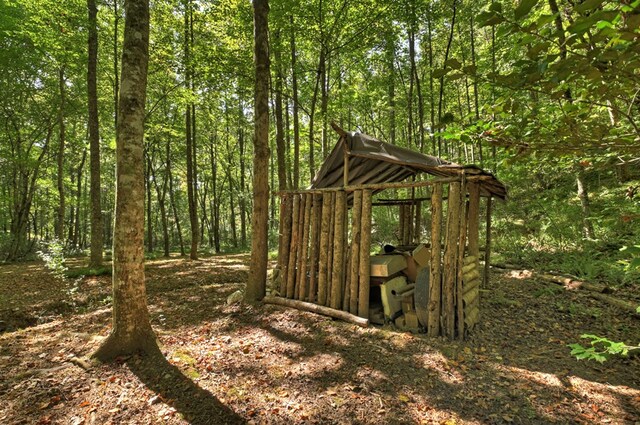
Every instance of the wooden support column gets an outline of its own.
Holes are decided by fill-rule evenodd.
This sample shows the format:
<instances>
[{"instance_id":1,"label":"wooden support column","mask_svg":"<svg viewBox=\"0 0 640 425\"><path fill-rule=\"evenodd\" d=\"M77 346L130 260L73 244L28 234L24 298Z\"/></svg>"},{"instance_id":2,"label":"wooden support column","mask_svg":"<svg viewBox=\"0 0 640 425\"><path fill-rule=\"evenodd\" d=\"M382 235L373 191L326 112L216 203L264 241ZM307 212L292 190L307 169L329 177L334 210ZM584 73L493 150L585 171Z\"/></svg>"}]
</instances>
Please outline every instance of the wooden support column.
<instances>
[{"instance_id":1,"label":"wooden support column","mask_svg":"<svg viewBox=\"0 0 640 425\"><path fill-rule=\"evenodd\" d=\"M441 300L441 289L442 285L441 266L441 239L443 208L442 202L443 194L443 187L441 183L434 186L431 199L431 244L430 267L428 315L428 320L427 331L429 336L437 336L440 334Z\"/></svg>"},{"instance_id":2,"label":"wooden support column","mask_svg":"<svg viewBox=\"0 0 640 425\"><path fill-rule=\"evenodd\" d=\"M308 287L307 273L309 268L309 261L308 257L309 251L309 244L311 228L311 214L313 198L313 194L308 193L304 195L305 199L304 218L303 222L302 245L302 255L301 278L298 284L299 288L298 295L298 299L305 301L307 300L309 290Z\"/></svg>"},{"instance_id":3,"label":"wooden support column","mask_svg":"<svg viewBox=\"0 0 640 425\"><path fill-rule=\"evenodd\" d=\"M417 244L421 242L422 220L421 201L419 200L415 202L415 225L413 235L413 243Z\"/></svg>"},{"instance_id":4,"label":"wooden support column","mask_svg":"<svg viewBox=\"0 0 640 425\"><path fill-rule=\"evenodd\" d=\"M469 218L468 225L468 251L469 255L479 259L479 234L480 212L480 187L478 183L468 183L469 199L469 205L468 214Z\"/></svg>"},{"instance_id":5,"label":"wooden support column","mask_svg":"<svg viewBox=\"0 0 640 425\"><path fill-rule=\"evenodd\" d=\"M292 195L293 200L292 215L292 223L291 227L292 231L291 236L291 242L289 256L287 278L286 293L281 294L287 298L293 298L297 271L296 272L297 260L297 248L299 244L298 238L299 223L300 195L294 194L296 195Z\"/></svg>"},{"instance_id":6,"label":"wooden support column","mask_svg":"<svg viewBox=\"0 0 640 425\"><path fill-rule=\"evenodd\" d=\"M404 235L406 225L405 222L406 216L405 212L406 206L405 204L400 204L399 207L399 225L398 242L400 245L404 245Z\"/></svg>"},{"instance_id":7,"label":"wooden support column","mask_svg":"<svg viewBox=\"0 0 640 425\"><path fill-rule=\"evenodd\" d=\"M449 185L447 226L443 264L443 282L442 289L444 333L449 339L453 339L455 335L455 322L456 314L455 307L456 285L457 269L456 271L457 262L460 214L460 182L454 182Z\"/></svg>"},{"instance_id":8,"label":"wooden support column","mask_svg":"<svg viewBox=\"0 0 640 425\"><path fill-rule=\"evenodd\" d=\"M346 192L340 191L336 193L334 228L333 253L333 259L331 279L331 288L330 307L336 309L341 309L342 303L342 293L344 274L345 232Z\"/></svg>"},{"instance_id":9,"label":"wooden support column","mask_svg":"<svg viewBox=\"0 0 640 425\"><path fill-rule=\"evenodd\" d=\"M490 273L490 267L491 245L491 226L492 204L492 198L490 195L487 199L486 208L486 238L484 260L485 261L483 279L483 287L487 287L489 283Z\"/></svg>"},{"instance_id":10,"label":"wooden support column","mask_svg":"<svg viewBox=\"0 0 640 425\"><path fill-rule=\"evenodd\" d=\"M321 231L320 236L319 259L318 288L318 304L322 305L326 305L327 290L328 264L329 226L332 204L332 194L328 192L324 192L322 195Z\"/></svg>"},{"instance_id":11,"label":"wooden support column","mask_svg":"<svg viewBox=\"0 0 640 425\"><path fill-rule=\"evenodd\" d=\"M369 294L370 288L369 284L370 274L370 259L371 237L372 209L372 191L367 189L362 191L362 201L361 228L360 232L361 238L360 244L359 277L358 312L358 316L365 318L369 318Z\"/></svg>"},{"instance_id":12,"label":"wooden support column","mask_svg":"<svg viewBox=\"0 0 640 425\"><path fill-rule=\"evenodd\" d=\"M304 279L302 275L302 270L303 264L306 260L303 256L303 246L304 228L305 226L304 219L306 207L306 198L305 194L300 194L300 201L298 216L298 235L296 267L296 278L294 286L294 291L293 298L298 299L301 283Z\"/></svg>"},{"instance_id":13,"label":"wooden support column","mask_svg":"<svg viewBox=\"0 0 640 425\"><path fill-rule=\"evenodd\" d=\"M280 240L279 253L280 251L279 260L281 267L281 278L279 292L281 296L285 297L288 279L289 262L292 228L292 218L293 196L287 195L282 196L282 212L280 218L282 225L282 232Z\"/></svg>"},{"instance_id":14,"label":"wooden support column","mask_svg":"<svg viewBox=\"0 0 640 425\"><path fill-rule=\"evenodd\" d=\"M456 270L457 270L455 302L456 308L456 313L457 335L459 340L464 340L464 320L463 291L463 263L465 252L467 231L468 215L468 211L466 197L466 182L464 173L463 173L460 191L460 196L458 200L460 207L459 234L457 259Z\"/></svg>"},{"instance_id":15,"label":"wooden support column","mask_svg":"<svg viewBox=\"0 0 640 425\"><path fill-rule=\"evenodd\" d=\"M331 206L330 215L328 223L329 231L329 239L327 249L327 265L328 269L327 274L327 285L325 305L330 305L331 294L332 288L332 276L334 264L334 256L335 220L336 192L331 193Z\"/></svg>"},{"instance_id":16,"label":"wooden support column","mask_svg":"<svg viewBox=\"0 0 640 425\"><path fill-rule=\"evenodd\" d=\"M350 257L350 276L349 280L350 284L349 312L352 314L358 314L359 271L360 255L361 231L362 205L362 191L355 191L354 195L352 213L352 237Z\"/></svg>"},{"instance_id":17,"label":"wooden support column","mask_svg":"<svg viewBox=\"0 0 640 425\"><path fill-rule=\"evenodd\" d=\"M308 298L310 302L315 302L317 298L317 272L319 260L319 249L321 217L322 199L322 195L313 194L312 197L313 201L311 213L311 228L309 266L309 272L310 276L309 283L309 289Z\"/></svg>"}]
</instances>

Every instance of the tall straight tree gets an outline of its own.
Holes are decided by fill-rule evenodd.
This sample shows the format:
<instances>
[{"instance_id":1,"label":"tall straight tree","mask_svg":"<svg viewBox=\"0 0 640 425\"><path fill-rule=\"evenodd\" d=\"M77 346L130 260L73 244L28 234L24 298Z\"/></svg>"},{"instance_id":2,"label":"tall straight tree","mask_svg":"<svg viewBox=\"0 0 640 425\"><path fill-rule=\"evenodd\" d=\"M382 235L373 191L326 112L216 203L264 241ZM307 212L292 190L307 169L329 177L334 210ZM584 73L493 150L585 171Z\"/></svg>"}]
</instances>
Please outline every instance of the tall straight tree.
<instances>
[{"instance_id":1,"label":"tall straight tree","mask_svg":"<svg viewBox=\"0 0 640 425\"><path fill-rule=\"evenodd\" d=\"M252 236L251 267L245 297L248 302L260 300L265 296L268 252L268 221L269 189L268 185L269 171L269 106L269 80L270 76L269 63L268 22L268 0L253 0L254 18L254 48L255 82L254 112L255 120L254 126L253 191L254 202L252 214Z\"/></svg>"},{"instance_id":2,"label":"tall straight tree","mask_svg":"<svg viewBox=\"0 0 640 425\"><path fill-rule=\"evenodd\" d=\"M122 66L119 108L119 119L116 134L116 198L113 252L113 327L110 334L93 355L98 359L106 362L118 356L139 352L157 354L159 350L150 322L146 299L144 263L144 172L142 166L144 159L144 149L143 142L146 92L149 50L149 0L128 0L125 5L126 16L122 54Z\"/></svg>"},{"instance_id":3,"label":"tall straight tree","mask_svg":"<svg viewBox=\"0 0 640 425\"><path fill-rule=\"evenodd\" d=\"M90 267L100 266L102 262L103 236L103 227L101 210L100 163L99 121L98 108L97 73L98 38L97 29L97 11L96 0L87 0L89 24L88 33L88 61L87 78L88 100L88 119L90 150L90 173L91 223Z\"/></svg>"},{"instance_id":4,"label":"tall straight tree","mask_svg":"<svg viewBox=\"0 0 640 425\"><path fill-rule=\"evenodd\" d=\"M185 119L186 127L186 155L187 177L187 187L189 212L191 231L191 241L190 258L194 260L198 258L198 240L199 236L198 227L197 199L196 186L196 158L194 154L195 112L194 104L191 101L186 107L186 115ZM185 85L190 94L193 92L191 46L193 41L192 12L192 5L191 0L185 0L184 31Z\"/></svg>"}]
</instances>

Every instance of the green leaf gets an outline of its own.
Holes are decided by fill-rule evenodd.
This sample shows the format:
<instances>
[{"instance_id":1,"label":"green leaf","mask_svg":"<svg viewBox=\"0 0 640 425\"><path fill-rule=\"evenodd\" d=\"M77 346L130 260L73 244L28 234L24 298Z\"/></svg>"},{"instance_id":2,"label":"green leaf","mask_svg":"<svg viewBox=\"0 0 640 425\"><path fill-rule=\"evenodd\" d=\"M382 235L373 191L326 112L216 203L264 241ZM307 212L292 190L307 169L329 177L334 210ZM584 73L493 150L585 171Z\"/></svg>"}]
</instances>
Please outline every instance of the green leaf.
<instances>
[{"instance_id":1,"label":"green leaf","mask_svg":"<svg viewBox=\"0 0 640 425\"><path fill-rule=\"evenodd\" d=\"M585 0L584 2L576 6L575 5L575 10L583 14L599 7L605 1L603 0Z\"/></svg>"},{"instance_id":2,"label":"green leaf","mask_svg":"<svg viewBox=\"0 0 640 425\"><path fill-rule=\"evenodd\" d=\"M489 10L499 13L501 13L503 10L502 4L499 2L494 2L489 6Z\"/></svg>"},{"instance_id":3,"label":"green leaf","mask_svg":"<svg viewBox=\"0 0 640 425\"><path fill-rule=\"evenodd\" d=\"M514 12L515 16L515 19L518 20L524 17L529 14L532 8L536 5L538 0L521 0Z\"/></svg>"},{"instance_id":4,"label":"green leaf","mask_svg":"<svg viewBox=\"0 0 640 425\"><path fill-rule=\"evenodd\" d=\"M435 69L432 74L434 78L440 78L446 75L450 70L451 69L443 68L445 69L440 68L439 69Z\"/></svg>"},{"instance_id":5,"label":"green leaf","mask_svg":"<svg viewBox=\"0 0 640 425\"><path fill-rule=\"evenodd\" d=\"M464 67L463 66L463 71L468 74L473 75L475 75L477 70L477 66L475 65L468 65Z\"/></svg>"},{"instance_id":6,"label":"green leaf","mask_svg":"<svg viewBox=\"0 0 640 425\"><path fill-rule=\"evenodd\" d=\"M446 61L445 62L445 66L447 66L453 69L457 69L456 70L461 68L461 64L457 59L453 58Z\"/></svg>"}]
</instances>

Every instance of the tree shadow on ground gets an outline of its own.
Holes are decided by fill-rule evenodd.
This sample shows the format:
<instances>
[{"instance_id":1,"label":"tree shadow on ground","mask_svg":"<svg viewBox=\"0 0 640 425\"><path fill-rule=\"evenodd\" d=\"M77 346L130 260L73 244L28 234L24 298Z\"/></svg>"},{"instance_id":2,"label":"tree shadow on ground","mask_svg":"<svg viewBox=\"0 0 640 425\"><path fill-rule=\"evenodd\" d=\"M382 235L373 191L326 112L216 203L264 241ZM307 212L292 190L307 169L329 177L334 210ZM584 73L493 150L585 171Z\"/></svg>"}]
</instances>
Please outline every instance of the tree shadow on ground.
<instances>
[{"instance_id":1,"label":"tree shadow on ground","mask_svg":"<svg viewBox=\"0 0 640 425\"><path fill-rule=\"evenodd\" d=\"M129 369L150 389L158 394L162 400L174 407L190 424L242 424L247 423L244 419L224 404L212 393L200 387L185 375L175 366L168 362L164 356L158 354L150 356L136 356L127 362Z\"/></svg>"}]
</instances>

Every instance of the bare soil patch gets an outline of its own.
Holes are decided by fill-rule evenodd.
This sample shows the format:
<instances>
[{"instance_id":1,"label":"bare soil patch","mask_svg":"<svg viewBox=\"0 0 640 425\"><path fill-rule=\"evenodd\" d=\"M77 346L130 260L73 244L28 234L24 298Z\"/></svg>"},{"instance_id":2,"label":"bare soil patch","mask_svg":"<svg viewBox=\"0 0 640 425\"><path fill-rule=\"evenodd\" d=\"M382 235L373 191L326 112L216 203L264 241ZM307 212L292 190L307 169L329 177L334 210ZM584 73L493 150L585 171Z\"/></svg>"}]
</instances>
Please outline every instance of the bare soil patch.
<instances>
[{"instance_id":1,"label":"bare soil patch","mask_svg":"<svg viewBox=\"0 0 640 425\"><path fill-rule=\"evenodd\" d=\"M54 279L40 263L0 266L0 320L7 325L0 336L0 424L150 424L161 423L368 424L591 423L640 424L640 358L614 359L604 364L574 360L566 344L580 341L581 333L595 333L631 343L640 343L640 321L595 301L579 291L558 291L545 284L507 272L496 271L482 298L482 321L469 340L462 343L397 332L390 328L361 328L309 313L272 306L226 305L226 297L246 284L249 256L228 254L195 261L178 258L150 261L147 265L147 283L150 313L166 360L134 357L84 370L73 359L91 354L110 329L110 277L84 278L75 285Z\"/></svg>"}]
</instances>

